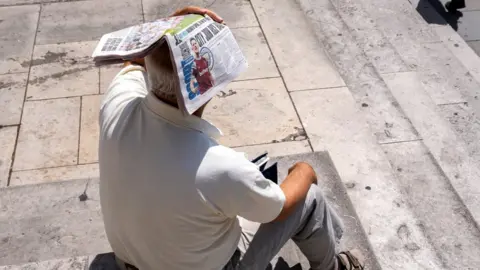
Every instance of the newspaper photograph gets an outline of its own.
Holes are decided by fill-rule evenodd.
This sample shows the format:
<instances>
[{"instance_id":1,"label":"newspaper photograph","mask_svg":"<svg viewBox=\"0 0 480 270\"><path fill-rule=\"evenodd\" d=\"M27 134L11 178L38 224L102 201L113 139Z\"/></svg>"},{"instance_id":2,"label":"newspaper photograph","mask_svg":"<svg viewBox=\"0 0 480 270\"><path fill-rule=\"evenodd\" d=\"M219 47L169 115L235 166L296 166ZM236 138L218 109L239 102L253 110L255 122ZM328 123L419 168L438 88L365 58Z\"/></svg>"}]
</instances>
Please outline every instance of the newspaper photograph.
<instances>
[{"instance_id":1,"label":"newspaper photograph","mask_svg":"<svg viewBox=\"0 0 480 270\"><path fill-rule=\"evenodd\" d=\"M172 32L167 35L167 40L180 81L182 101L185 110L190 114L195 111L214 96L243 71L247 67L247 63L232 33L225 25L214 22L211 18L206 17L186 28L178 31Z\"/></svg>"}]
</instances>

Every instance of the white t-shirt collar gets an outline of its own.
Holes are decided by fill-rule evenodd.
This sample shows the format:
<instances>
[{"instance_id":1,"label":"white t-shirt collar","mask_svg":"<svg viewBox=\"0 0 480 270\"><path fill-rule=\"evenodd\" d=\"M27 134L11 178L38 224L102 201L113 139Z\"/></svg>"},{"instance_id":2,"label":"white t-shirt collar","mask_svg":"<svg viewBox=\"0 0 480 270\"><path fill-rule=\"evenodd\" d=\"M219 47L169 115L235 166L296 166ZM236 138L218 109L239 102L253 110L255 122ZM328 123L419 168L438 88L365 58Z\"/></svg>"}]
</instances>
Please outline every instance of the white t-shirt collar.
<instances>
[{"instance_id":1,"label":"white t-shirt collar","mask_svg":"<svg viewBox=\"0 0 480 270\"><path fill-rule=\"evenodd\" d=\"M150 91L144 101L144 102L148 109L149 109L157 115L162 118L174 125L195 130L199 131L207 135L212 138L217 138L223 135L219 129L209 122L205 120L194 115L187 115L182 113L179 109L172 106L160 100Z\"/></svg>"}]
</instances>

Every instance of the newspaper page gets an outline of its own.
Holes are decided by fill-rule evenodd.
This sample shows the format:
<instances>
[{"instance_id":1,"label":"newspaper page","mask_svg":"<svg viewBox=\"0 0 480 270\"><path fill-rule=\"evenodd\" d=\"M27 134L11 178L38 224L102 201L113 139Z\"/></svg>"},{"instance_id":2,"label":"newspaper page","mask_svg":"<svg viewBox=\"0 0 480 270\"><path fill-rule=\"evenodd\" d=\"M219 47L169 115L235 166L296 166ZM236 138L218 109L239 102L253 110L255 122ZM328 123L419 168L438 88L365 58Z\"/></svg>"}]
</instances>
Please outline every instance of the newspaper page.
<instances>
[{"instance_id":1,"label":"newspaper page","mask_svg":"<svg viewBox=\"0 0 480 270\"><path fill-rule=\"evenodd\" d=\"M163 18L155 21L134 26L104 35L97 46L92 56L96 59L103 59L122 58L126 56L134 56L142 53L161 39L167 30L174 28L184 19L184 16L176 16L178 17Z\"/></svg>"},{"instance_id":2,"label":"newspaper page","mask_svg":"<svg viewBox=\"0 0 480 270\"><path fill-rule=\"evenodd\" d=\"M182 104L187 113L191 114L213 97L229 83L239 75L247 66L247 62L236 41L232 33L227 26L217 23L207 16L205 17L197 15L186 15L198 19L194 23L182 25L188 27L178 27L171 31L167 31L167 40L180 82L181 89L181 96L179 95L179 103Z\"/></svg>"}]
</instances>

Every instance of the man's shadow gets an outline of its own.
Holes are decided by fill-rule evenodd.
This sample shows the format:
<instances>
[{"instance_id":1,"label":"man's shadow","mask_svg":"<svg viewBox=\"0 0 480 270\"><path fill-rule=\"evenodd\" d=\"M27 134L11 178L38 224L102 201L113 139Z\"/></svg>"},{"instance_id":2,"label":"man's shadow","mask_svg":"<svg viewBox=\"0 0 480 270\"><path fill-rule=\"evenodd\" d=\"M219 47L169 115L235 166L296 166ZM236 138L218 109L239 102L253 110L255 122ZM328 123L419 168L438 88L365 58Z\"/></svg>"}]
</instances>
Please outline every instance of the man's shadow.
<instances>
[{"instance_id":1,"label":"man's shadow","mask_svg":"<svg viewBox=\"0 0 480 270\"><path fill-rule=\"evenodd\" d=\"M88 267L89 270L119 270L119 269L116 263L114 253L110 251L110 253L99 254L95 256L91 263ZM279 257L275 266L269 265L266 270L304 270L299 262L298 264L291 267L288 264L282 257Z\"/></svg>"},{"instance_id":2,"label":"man's shadow","mask_svg":"<svg viewBox=\"0 0 480 270\"><path fill-rule=\"evenodd\" d=\"M458 23L459 19L463 16L463 12L457 11L455 13L451 13L446 10L442 2L438 0L419 0L419 2L416 9L418 12L424 19L427 23L432 24L446 25L448 23L456 32L458 29Z\"/></svg>"}]
</instances>

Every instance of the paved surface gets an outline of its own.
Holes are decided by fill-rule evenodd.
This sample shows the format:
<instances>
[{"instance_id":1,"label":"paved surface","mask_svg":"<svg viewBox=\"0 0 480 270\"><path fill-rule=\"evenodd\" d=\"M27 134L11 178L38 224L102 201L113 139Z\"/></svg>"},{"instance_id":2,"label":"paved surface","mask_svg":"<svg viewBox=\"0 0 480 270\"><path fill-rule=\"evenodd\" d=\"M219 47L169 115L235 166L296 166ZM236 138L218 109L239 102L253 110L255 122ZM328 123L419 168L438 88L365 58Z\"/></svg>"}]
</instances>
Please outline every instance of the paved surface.
<instances>
[{"instance_id":1,"label":"paved surface","mask_svg":"<svg viewBox=\"0 0 480 270\"><path fill-rule=\"evenodd\" d=\"M275 156L327 150L353 210L355 223L362 227L354 233L366 236L380 269L468 269L480 264L480 181L480 59L468 45L427 2L400 0L234 0L184 1L162 0L97 0L77 1L33 0L0 0L0 126L0 186L6 189L23 188L27 198L36 192L28 189L31 184L47 185L51 182L98 177L97 151L98 129L98 108L101 97L119 66L95 68L89 56L102 33L167 15L178 7L190 4L206 6L219 12L232 29L250 63L250 68L212 102L206 114L208 119L218 125L225 133L222 143L253 154L267 150ZM45 219L38 217L37 223L21 220L29 215L26 210L5 212L2 225L0 249L5 263L23 264L30 260L21 257L21 244L12 252L9 248L10 237L29 231L41 231ZM98 227L70 222L66 216L52 218L51 222L65 224L79 236ZM61 253L31 259L45 260L95 254L76 254L73 250L87 243L78 240L69 254ZM58 238L43 238L38 234L32 234L43 246L54 246ZM100 218L97 210L84 213L82 220ZM28 206L28 200L18 195L10 195ZM341 190L335 190L331 198L343 196ZM10 206L2 202L2 212ZM443 24L428 20L444 20ZM67 230L60 226L56 230Z\"/></svg>"}]
</instances>

